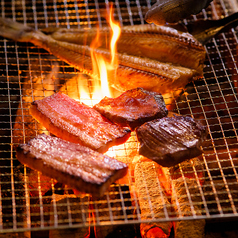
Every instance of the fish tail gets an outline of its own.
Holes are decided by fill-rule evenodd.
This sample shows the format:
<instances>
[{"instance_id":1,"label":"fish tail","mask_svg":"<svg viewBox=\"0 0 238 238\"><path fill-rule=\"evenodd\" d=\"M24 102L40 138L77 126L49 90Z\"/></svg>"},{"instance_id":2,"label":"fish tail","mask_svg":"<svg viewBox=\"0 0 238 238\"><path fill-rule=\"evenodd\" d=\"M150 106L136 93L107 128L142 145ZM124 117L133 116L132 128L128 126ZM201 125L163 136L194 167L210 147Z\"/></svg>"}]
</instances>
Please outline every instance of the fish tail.
<instances>
[{"instance_id":1,"label":"fish tail","mask_svg":"<svg viewBox=\"0 0 238 238\"><path fill-rule=\"evenodd\" d=\"M7 18L0 18L0 36L16 41L27 42L29 42L31 38L32 32L36 31L32 28L23 24L19 23Z\"/></svg>"}]
</instances>

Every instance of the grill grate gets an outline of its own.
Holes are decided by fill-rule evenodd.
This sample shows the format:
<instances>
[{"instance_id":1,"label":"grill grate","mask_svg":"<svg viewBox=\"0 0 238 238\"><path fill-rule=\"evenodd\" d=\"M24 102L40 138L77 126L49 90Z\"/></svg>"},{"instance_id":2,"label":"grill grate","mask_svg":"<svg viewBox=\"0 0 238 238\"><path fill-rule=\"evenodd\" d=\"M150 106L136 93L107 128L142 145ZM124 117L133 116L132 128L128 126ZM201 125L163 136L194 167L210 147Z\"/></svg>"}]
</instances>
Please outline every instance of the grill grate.
<instances>
[{"instance_id":1,"label":"grill grate","mask_svg":"<svg viewBox=\"0 0 238 238\"><path fill-rule=\"evenodd\" d=\"M233 217L237 217L238 201L238 131L238 107L237 92L238 88L237 43L237 29L232 29L212 39L206 46L207 56L205 64L203 79L189 84L184 91L176 92L164 99L170 102L167 106L172 110L183 115L189 115L204 122L209 128L209 137L204 146L204 153L201 159L203 166L198 166L195 160L191 160L186 166L180 165L174 169L173 174L181 178L179 185L172 182L171 171L166 171L166 177L172 184L171 190L174 195L165 195L163 179L158 177L154 182L158 191L158 196L164 205L159 214L153 206L153 197L149 196L141 198L135 187L135 176L132 172L136 163L131 165L129 174L124 180L112 185L104 197L96 200L87 195L79 195L75 196L70 188L29 169L19 164L15 156L15 148L19 143L23 143L36 135L45 131L30 115L28 110L31 102L49 95L60 89L72 97L79 97L78 84L85 85L91 93L92 84L89 78L84 75L80 75L76 70L43 50L30 44L24 43L17 43L0 37L0 108L1 112L0 151L0 232L12 232L42 230L61 228L80 228L78 232L80 237L88 232L88 227L96 226L101 233L103 225L138 224L142 222L153 222ZM77 1L34 0L10 1L1 0L1 16L10 18L38 29L49 27L84 28L107 25L105 15L109 7L108 1L91 0ZM155 1L145 0L114 0L115 19L120 21L121 25L136 25L145 23L143 17L146 11ZM220 0L214 0L208 8L193 18L198 19L216 19L229 15L238 9L236 1ZM138 146L136 137L133 133L131 139L125 144L112 148L109 152L118 159L129 163ZM146 200L150 205L145 218L142 213L139 203L142 199ZM192 185L186 178L192 173L195 181ZM184 196L179 196L176 192L181 186ZM142 177L147 175L147 170L140 169L140 173ZM182 204L188 208L187 214L183 212ZM175 207L168 201L174 200ZM149 192L148 186L145 190Z\"/></svg>"}]
</instances>

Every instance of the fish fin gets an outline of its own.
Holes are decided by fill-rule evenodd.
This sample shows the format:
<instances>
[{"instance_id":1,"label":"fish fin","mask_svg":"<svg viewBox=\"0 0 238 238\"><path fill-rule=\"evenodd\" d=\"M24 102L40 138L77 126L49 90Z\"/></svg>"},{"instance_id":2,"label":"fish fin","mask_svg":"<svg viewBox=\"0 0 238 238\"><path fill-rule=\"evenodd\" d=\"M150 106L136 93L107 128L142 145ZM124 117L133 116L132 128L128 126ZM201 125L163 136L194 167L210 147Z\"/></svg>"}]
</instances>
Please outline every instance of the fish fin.
<instances>
[{"instance_id":1,"label":"fish fin","mask_svg":"<svg viewBox=\"0 0 238 238\"><path fill-rule=\"evenodd\" d=\"M0 18L0 36L16 41L26 42L30 41L31 35L35 30L32 28L23 24L19 23L7 18Z\"/></svg>"},{"instance_id":2,"label":"fish fin","mask_svg":"<svg viewBox=\"0 0 238 238\"><path fill-rule=\"evenodd\" d=\"M49 27L41 29L42 32L47 35L50 35L58 31L62 30L62 28L56 27Z\"/></svg>"}]
</instances>

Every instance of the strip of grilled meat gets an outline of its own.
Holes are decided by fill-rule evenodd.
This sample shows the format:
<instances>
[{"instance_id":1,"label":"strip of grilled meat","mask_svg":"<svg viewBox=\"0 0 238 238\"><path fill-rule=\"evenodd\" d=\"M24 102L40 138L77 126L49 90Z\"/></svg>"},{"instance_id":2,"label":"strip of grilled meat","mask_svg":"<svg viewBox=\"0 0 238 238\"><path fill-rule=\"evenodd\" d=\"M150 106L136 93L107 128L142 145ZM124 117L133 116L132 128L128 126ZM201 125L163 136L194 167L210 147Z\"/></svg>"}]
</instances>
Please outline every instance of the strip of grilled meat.
<instances>
[{"instance_id":1,"label":"strip of grilled meat","mask_svg":"<svg viewBox=\"0 0 238 238\"><path fill-rule=\"evenodd\" d=\"M20 145L17 149L17 158L21 163L25 164L31 168L39 171L46 176L53 178L78 190L98 196L102 196L111 183L125 175L127 171L127 165L112 158L102 154L82 145L69 142L56 137L48 136L44 134L40 134L35 138L31 140L26 144Z\"/></svg>"},{"instance_id":2,"label":"strip of grilled meat","mask_svg":"<svg viewBox=\"0 0 238 238\"><path fill-rule=\"evenodd\" d=\"M140 88L134 88L136 89L129 90L125 92L116 98L110 98L106 97L102 99L99 103L93 106L93 108L100 112L100 113L111 121L118 124L122 126L129 126L133 131L137 127L148 121L158 118L163 118L161 117L167 116L168 112L163 98L161 94L155 92L151 92Z\"/></svg>"},{"instance_id":3,"label":"strip of grilled meat","mask_svg":"<svg viewBox=\"0 0 238 238\"><path fill-rule=\"evenodd\" d=\"M109 147L123 143L130 137L130 130L127 128L123 128L111 122L94 109L84 104L77 102L66 95L59 92L47 97L33 102L30 111L33 117L37 120L49 131L53 134L61 138L71 142L78 143L100 152L104 152L108 150Z\"/></svg>"},{"instance_id":4,"label":"strip of grilled meat","mask_svg":"<svg viewBox=\"0 0 238 238\"><path fill-rule=\"evenodd\" d=\"M202 152L200 148L202 142L206 139L207 133L206 127L201 124L200 122L196 121L191 117L185 116L175 116L171 117L165 117L144 123L144 124L136 129L137 137L140 143L139 153L144 156L150 159L154 160L161 165L165 167L173 166L185 160L193 158L200 155Z\"/></svg>"}]
</instances>

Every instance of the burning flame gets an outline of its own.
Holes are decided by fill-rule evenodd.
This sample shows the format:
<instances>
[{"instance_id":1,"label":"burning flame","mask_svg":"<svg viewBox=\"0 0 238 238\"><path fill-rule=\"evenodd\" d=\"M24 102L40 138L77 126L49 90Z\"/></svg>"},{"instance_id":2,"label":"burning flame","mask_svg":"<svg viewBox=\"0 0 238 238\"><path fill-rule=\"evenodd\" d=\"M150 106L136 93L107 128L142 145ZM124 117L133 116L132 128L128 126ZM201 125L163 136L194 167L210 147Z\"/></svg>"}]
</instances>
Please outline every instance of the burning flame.
<instances>
[{"instance_id":1,"label":"burning flame","mask_svg":"<svg viewBox=\"0 0 238 238\"><path fill-rule=\"evenodd\" d=\"M111 28L113 33L110 45L111 55L111 67L113 67L117 68L118 66L118 60L116 56L117 49L116 47L116 43L119 38L121 33L121 29L118 23L115 23L112 18L112 9L111 7L109 22Z\"/></svg>"},{"instance_id":2,"label":"burning flame","mask_svg":"<svg viewBox=\"0 0 238 238\"><path fill-rule=\"evenodd\" d=\"M99 75L99 81L93 79L92 92L87 92L87 89L83 87L80 87L80 101L88 105L93 105L99 102L104 96L110 97L112 96L110 90L108 82L108 77L115 76L116 72L118 66L117 51L116 43L119 38L121 33L121 29L118 22L117 24L113 18L113 8L111 7L108 21L112 31L112 34L110 44L110 54L111 58L109 62L109 60L103 58L103 56L95 52L95 49L99 48L101 44L100 34L99 29L95 38L91 44L91 55L93 68L93 72L95 75Z\"/></svg>"}]
</instances>

